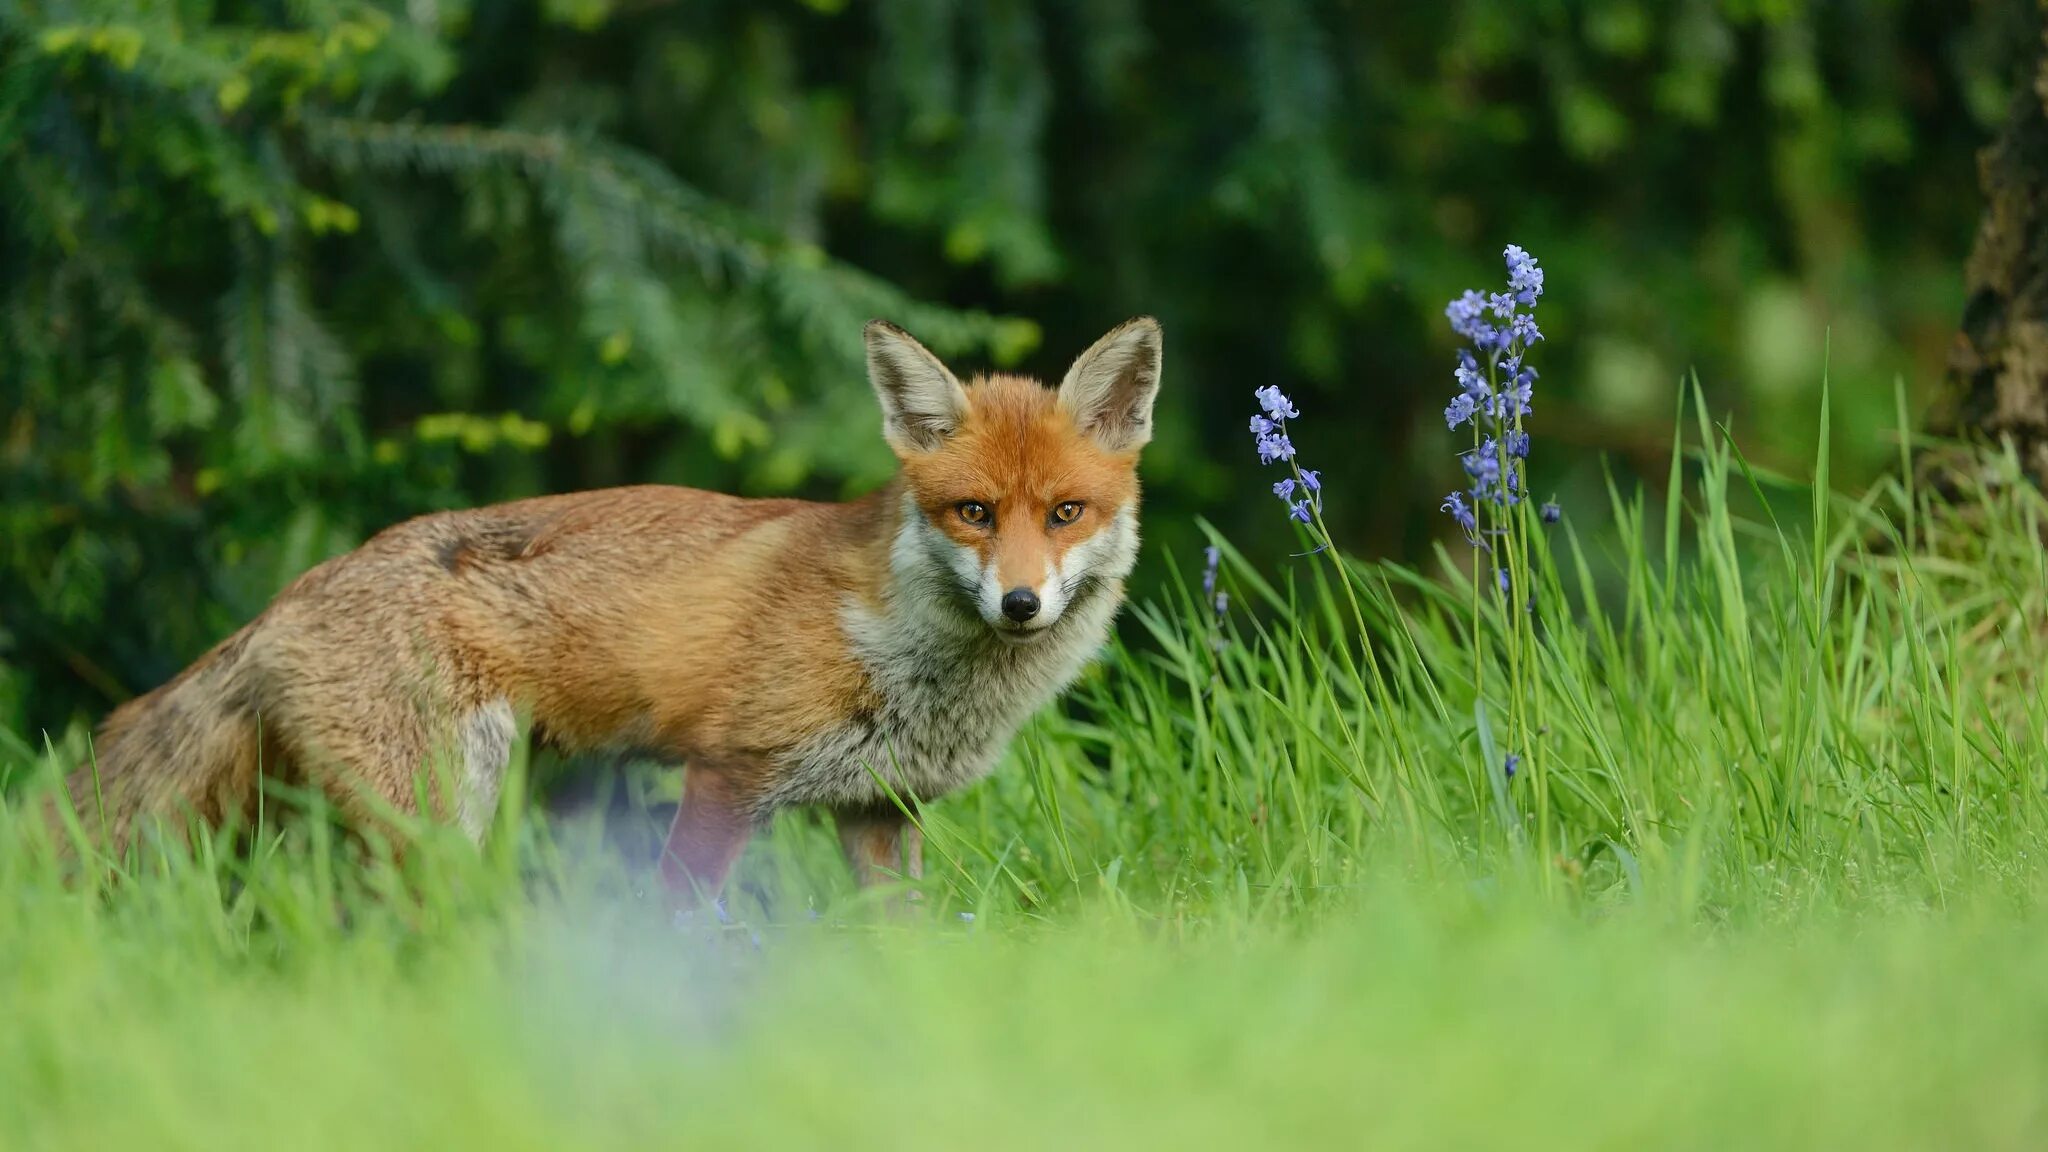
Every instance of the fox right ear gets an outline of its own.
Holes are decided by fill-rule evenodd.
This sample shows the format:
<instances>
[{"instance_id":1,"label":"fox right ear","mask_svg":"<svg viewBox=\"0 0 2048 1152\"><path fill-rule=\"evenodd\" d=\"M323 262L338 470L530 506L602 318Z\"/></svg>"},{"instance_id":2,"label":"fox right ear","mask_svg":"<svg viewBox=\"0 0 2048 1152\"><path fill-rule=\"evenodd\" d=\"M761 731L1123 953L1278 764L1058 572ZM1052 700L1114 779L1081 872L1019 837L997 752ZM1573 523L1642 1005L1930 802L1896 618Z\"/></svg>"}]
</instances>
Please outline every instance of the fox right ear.
<instances>
[{"instance_id":1,"label":"fox right ear","mask_svg":"<svg viewBox=\"0 0 2048 1152\"><path fill-rule=\"evenodd\" d=\"M964 388L938 358L899 327L882 320L870 320L864 331L869 378L884 411L884 437L899 455L936 449L959 428L969 405Z\"/></svg>"}]
</instances>

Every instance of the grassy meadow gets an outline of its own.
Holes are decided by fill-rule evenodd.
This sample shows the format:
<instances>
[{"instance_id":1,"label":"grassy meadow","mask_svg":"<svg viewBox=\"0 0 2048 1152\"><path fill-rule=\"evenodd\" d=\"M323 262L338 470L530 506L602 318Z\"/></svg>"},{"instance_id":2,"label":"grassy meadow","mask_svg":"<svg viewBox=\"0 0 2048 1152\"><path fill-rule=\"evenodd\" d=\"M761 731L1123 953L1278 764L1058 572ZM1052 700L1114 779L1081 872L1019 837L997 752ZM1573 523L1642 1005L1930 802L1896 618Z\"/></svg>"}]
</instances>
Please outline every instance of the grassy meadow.
<instances>
[{"instance_id":1,"label":"grassy meadow","mask_svg":"<svg viewBox=\"0 0 2048 1152\"><path fill-rule=\"evenodd\" d=\"M1804 478L1759 474L1702 409L1686 408L1666 493L1622 491L1546 526L1525 505L1514 534L1511 595L1460 548L1424 572L1336 555L1242 556L1220 539L1223 612L1202 589L1202 558L1146 553L1177 591L1130 605L1133 627L1062 704L1035 719L991 781L928 807L925 900L906 915L854 894L824 818L792 812L748 850L721 919L665 923L642 848L672 779L653 775L652 814L560 816L510 802L483 852L430 827L401 867L348 853L319 820L277 820L237 852L223 841L96 862L67 884L19 803L49 764L86 754L83 732L0 736L9 808L0 826L0 1148L1215 1147L2038 1147L2048 1132L2048 916L2040 910L2048 836L2048 566L2041 497L1996 453L1962 471L1961 490L1928 493L1903 474L1861 494L1833 494L1824 446Z\"/></svg>"}]
</instances>

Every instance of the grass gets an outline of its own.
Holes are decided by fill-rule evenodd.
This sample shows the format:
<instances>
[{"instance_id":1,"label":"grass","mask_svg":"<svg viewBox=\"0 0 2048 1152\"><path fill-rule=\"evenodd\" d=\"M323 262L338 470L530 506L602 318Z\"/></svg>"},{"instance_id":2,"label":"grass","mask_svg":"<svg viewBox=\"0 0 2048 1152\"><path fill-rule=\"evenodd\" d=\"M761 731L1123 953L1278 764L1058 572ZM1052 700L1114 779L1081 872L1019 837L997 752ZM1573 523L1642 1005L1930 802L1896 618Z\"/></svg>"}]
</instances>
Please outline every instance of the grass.
<instances>
[{"instance_id":1,"label":"grass","mask_svg":"<svg viewBox=\"0 0 2048 1152\"><path fill-rule=\"evenodd\" d=\"M1233 609L1220 619L1176 574L1172 596L1132 607L1136 628L1059 708L1036 719L994 780L930 808L926 910L912 919L886 917L852 893L829 829L810 813L786 815L742 862L730 923L662 924L617 820L546 819L513 802L482 853L431 827L403 868L342 853L318 820L268 828L244 854L215 843L95 863L83 884L63 885L31 821L0 819L0 1148L156 1147L1079 1146L1379 1145L2021 1147L2041 1142L2048 1055L2042 856L2048 762L2043 504L2009 455L1984 457L1961 492L1938 497L1896 480L1851 500L1828 493L1824 451L1811 484L1757 474L1699 411L1665 502L1622 494L1529 537L1527 631L1455 555L1427 573L1324 556L1259 565L1224 549ZM77 738L0 753L16 780L85 749Z\"/></svg>"}]
</instances>

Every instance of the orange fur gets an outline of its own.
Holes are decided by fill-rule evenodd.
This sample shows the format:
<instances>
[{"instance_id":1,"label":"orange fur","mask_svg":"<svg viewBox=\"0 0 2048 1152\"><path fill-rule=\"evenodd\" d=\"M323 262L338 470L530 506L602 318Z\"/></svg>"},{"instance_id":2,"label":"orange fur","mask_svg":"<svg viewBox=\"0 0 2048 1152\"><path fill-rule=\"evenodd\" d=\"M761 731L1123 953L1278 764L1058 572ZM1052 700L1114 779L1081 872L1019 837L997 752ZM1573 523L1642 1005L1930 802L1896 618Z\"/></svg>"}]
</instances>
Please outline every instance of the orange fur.
<instances>
[{"instance_id":1,"label":"orange fur","mask_svg":"<svg viewBox=\"0 0 2048 1152\"><path fill-rule=\"evenodd\" d=\"M967 389L974 403L962 428L943 449L905 462L904 475L924 514L945 533L994 564L1004 588L1037 582L1047 565L1099 530L1115 513L1138 499L1134 453L1107 452L1079 432L1072 417L1058 408L1051 393L1033 379L1000 375L978 380ZM968 499L988 505L994 512L993 531L967 523L953 509ZM1049 519L1054 508L1064 501L1081 502L1085 508L1076 522L1054 525Z\"/></svg>"}]
</instances>

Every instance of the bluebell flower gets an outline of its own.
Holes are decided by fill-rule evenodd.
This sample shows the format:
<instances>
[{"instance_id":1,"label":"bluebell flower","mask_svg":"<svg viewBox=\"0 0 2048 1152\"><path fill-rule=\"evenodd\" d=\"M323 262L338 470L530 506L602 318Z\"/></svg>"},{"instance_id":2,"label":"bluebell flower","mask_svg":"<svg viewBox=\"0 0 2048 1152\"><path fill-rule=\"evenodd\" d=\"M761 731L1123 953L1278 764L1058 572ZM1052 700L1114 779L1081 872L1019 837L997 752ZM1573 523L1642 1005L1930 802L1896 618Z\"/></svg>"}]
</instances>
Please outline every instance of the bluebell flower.
<instances>
[{"instance_id":1,"label":"bluebell flower","mask_svg":"<svg viewBox=\"0 0 2048 1152\"><path fill-rule=\"evenodd\" d=\"M1254 389L1254 395L1264 414L1251 416L1248 426L1255 439L1255 446L1262 464L1293 462L1297 453L1288 434L1287 421L1299 418L1300 414L1292 401L1275 384ZM1320 510L1319 494L1321 485L1319 472L1302 468L1293 468L1294 475L1283 478L1272 484L1273 494L1287 504L1289 517L1308 524ZM1295 501L1297 491L1303 493L1303 500Z\"/></svg>"},{"instance_id":2,"label":"bluebell flower","mask_svg":"<svg viewBox=\"0 0 2048 1152\"><path fill-rule=\"evenodd\" d=\"M1476 500L1489 499L1500 478L1500 464L1494 440L1489 436L1478 448L1464 453L1461 458L1464 469L1474 482L1473 493Z\"/></svg>"},{"instance_id":3,"label":"bluebell flower","mask_svg":"<svg viewBox=\"0 0 2048 1152\"><path fill-rule=\"evenodd\" d=\"M1461 393L1454 397L1445 410L1446 425L1451 429L1456 429L1473 417L1476 406L1474 400L1469 394Z\"/></svg>"},{"instance_id":4,"label":"bluebell flower","mask_svg":"<svg viewBox=\"0 0 2048 1152\"><path fill-rule=\"evenodd\" d=\"M1517 245L1509 244L1504 250L1504 257L1509 275L1509 286L1519 304L1533 307L1544 291L1544 273L1535 260L1526 250Z\"/></svg>"},{"instance_id":5,"label":"bluebell flower","mask_svg":"<svg viewBox=\"0 0 2048 1152\"><path fill-rule=\"evenodd\" d=\"M1544 524L1557 524L1561 519L1561 508L1556 502L1552 501L1542 504L1538 512Z\"/></svg>"},{"instance_id":6,"label":"bluebell flower","mask_svg":"<svg viewBox=\"0 0 2048 1152\"><path fill-rule=\"evenodd\" d=\"M1255 397L1267 415L1275 421L1298 418L1299 413L1288 398L1274 384L1255 390Z\"/></svg>"},{"instance_id":7,"label":"bluebell flower","mask_svg":"<svg viewBox=\"0 0 2048 1152\"><path fill-rule=\"evenodd\" d=\"M1444 312L1452 328L1463 340L1454 374L1459 390L1443 410L1450 429L1473 423L1480 446L1462 454L1462 463L1472 485L1457 501L1444 504L1477 547L1485 547L1483 534L1466 524L1477 519L1482 505L1512 506L1523 499L1524 468L1518 463L1530 453L1530 440L1518 423L1530 414L1537 371L1525 362L1529 348L1544 339L1532 313L1544 290L1544 275L1533 256L1519 246L1509 245L1502 252L1508 273L1508 291L1488 293L1468 290L1450 301Z\"/></svg>"},{"instance_id":8,"label":"bluebell flower","mask_svg":"<svg viewBox=\"0 0 2048 1152\"><path fill-rule=\"evenodd\" d=\"M1516 773L1521 761L1521 755L1510 753L1505 757L1504 770L1505 777L1512 780Z\"/></svg>"},{"instance_id":9,"label":"bluebell flower","mask_svg":"<svg viewBox=\"0 0 2048 1152\"><path fill-rule=\"evenodd\" d=\"M1449 494L1441 507L1443 511L1448 512L1470 538L1477 528L1473 508L1467 503L1463 492L1454 491Z\"/></svg>"},{"instance_id":10,"label":"bluebell flower","mask_svg":"<svg viewBox=\"0 0 2048 1152\"><path fill-rule=\"evenodd\" d=\"M1532 414L1533 375L1519 377L1504 390L1495 417L1510 422L1518 416L1525 417Z\"/></svg>"},{"instance_id":11,"label":"bluebell flower","mask_svg":"<svg viewBox=\"0 0 2048 1152\"><path fill-rule=\"evenodd\" d=\"M1509 592L1511 588L1511 584L1509 571L1505 568L1501 568L1497 570L1497 581L1500 589L1504 594Z\"/></svg>"},{"instance_id":12,"label":"bluebell flower","mask_svg":"<svg viewBox=\"0 0 2048 1152\"><path fill-rule=\"evenodd\" d=\"M1446 307L1445 314L1454 332L1478 344L1477 332L1486 327L1483 317L1486 305L1485 299L1479 292L1468 290L1459 297L1453 299Z\"/></svg>"},{"instance_id":13,"label":"bluebell flower","mask_svg":"<svg viewBox=\"0 0 2048 1152\"><path fill-rule=\"evenodd\" d=\"M1219 547L1213 545L1204 548L1205 566L1202 579L1204 601L1213 605L1215 612L1220 616L1224 611L1228 602L1227 593L1217 589L1221 555Z\"/></svg>"}]
</instances>

